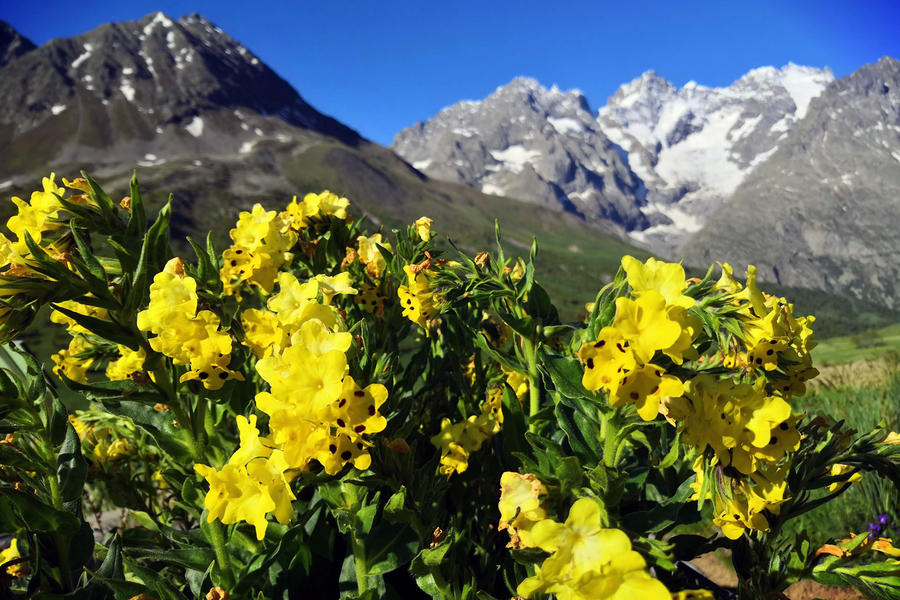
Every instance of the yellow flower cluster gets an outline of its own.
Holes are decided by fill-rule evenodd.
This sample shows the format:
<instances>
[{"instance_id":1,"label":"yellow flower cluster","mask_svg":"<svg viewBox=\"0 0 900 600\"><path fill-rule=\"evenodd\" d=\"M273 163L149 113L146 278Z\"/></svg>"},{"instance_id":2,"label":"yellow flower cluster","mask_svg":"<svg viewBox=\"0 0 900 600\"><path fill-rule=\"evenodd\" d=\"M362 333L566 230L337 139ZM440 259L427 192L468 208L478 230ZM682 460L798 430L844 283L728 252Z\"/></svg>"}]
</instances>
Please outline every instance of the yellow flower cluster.
<instances>
[{"instance_id":1,"label":"yellow flower cluster","mask_svg":"<svg viewBox=\"0 0 900 600\"><path fill-rule=\"evenodd\" d=\"M442 419L440 432L431 438L431 443L441 450L440 473L449 476L455 473L462 473L466 471L471 453L479 450L483 443L499 432L503 421L502 406L502 389L496 388L489 391L487 400L482 404L480 413L469 417L465 421L454 423L448 418Z\"/></svg>"},{"instance_id":2,"label":"yellow flower cluster","mask_svg":"<svg viewBox=\"0 0 900 600\"><path fill-rule=\"evenodd\" d=\"M123 380L133 378L135 375L143 372L143 366L146 359L146 354L143 348L135 351L123 345L119 345L118 350L120 354L119 358L110 362L106 370L106 377L111 381Z\"/></svg>"},{"instance_id":3,"label":"yellow flower cluster","mask_svg":"<svg viewBox=\"0 0 900 600\"><path fill-rule=\"evenodd\" d=\"M231 360L232 340L230 335L219 330L220 318L210 310L198 310L197 282L186 274L183 263L176 257L169 261L162 272L156 275L150 287L150 299L148 308L137 315L137 324L139 329L156 335L148 341L152 349L172 358L175 365L190 365L190 370L181 377L180 381L199 380L206 389L215 390L220 389L226 381L233 379L243 381L242 373L228 369Z\"/></svg>"},{"instance_id":4,"label":"yellow flower cluster","mask_svg":"<svg viewBox=\"0 0 900 600\"><path fill-rule=\"evenodd\" d=\"M267 211L259 204L255 204L251 212L241 212L236 228L231 230L230 235L234 245L223 253L223 266L221 272L221 277L226 295L235 294L244 283L255 285L266 295L272 292L279 268L290 263L292 256L289 251L297 243L298 235L291 228L295 223L288 212Z\"/></svg>"},{"instance_id":5,"label":"yellow flower cluster","mask_svg":"<svg viewBox=\"0 0 900 600\"><path fill-rule=\"evenodd\" d=\"M54 362L53 372L57 375L63 374L73 381L80 383L87 383L87 371L94 364L95 359L89 355L90 345L84 337L80 335L76 335L71 340L68 347L51 356L51 358Z\"/></svg>"},{"instance_id":6,"label":"yellow flower cluster","mask_svg":"<svg viewBox=\"0 0 900 600\"><path fill-rule=\"evenodd\" d=\"M255 369L271 389L256 395L256 407L269 416L269 435L261 438L254 415L248 420L238 416L241 439L240 447L221 471L201 464L194 467L211 485L206 500L210 521L219 518L224 523L247 521L255 526L260 540L265 536L267 514L273 512L279 522L288 523L292 514L290 480L301 472L309 472L312 460L319 462L328 474L336 475L348 464L365 471L371 465L370 444L363 436L383 431L387 422L378 410L388 398L387 389L379 383L361 387L348 373L347 355L353 345L353 336L346 331L337 310L330 305L334 294L356 294L347 272L334 277L318 277L301 284L293 274L281 272L278 277L279 291L268 300L267 310L249 309L240 314L246 343L258 358Z\"/></svg>"},{"instance_id":7,"label":"yellow flower cluster","mask_svg":"<svg viewBox=\"0 0 900 600\"><path fill-rule=\"evenodd\" d=\"M408 284L399 286L398 293L404 316L424 329L427 337L429 333L428 321L434 318L437 313L437 308L434 301L434 292L431 287L428 277L429 272L425 270L417 271L413 266L405 266L404 270L407 276Z\"/></svg>"},{"instance_id":8,"label":"yellow flower cluster","mask_svg":"<svg viewBox=\"0 0 900 600\"><path fill-rule=\"evenodd\" d=\"M725 352L725 366L745 367L752 373L757 370L765 371L776 391L787 397L804 395L806 391L805 383L818 375L818 370L813 367L810 351L818 344L812 340L813 334L811 327L815 320L813 316L794 318L792 305L783 298L765 295L756 286L757 268L748 266L746 288L734 279L732 267L726 263L722 265L723 273L716 287L726 293L725 297L732 305L741 307L737 314L743 329L743 346L736 345Z\"/></svg>"},{"instance_id":9,"label":"yellow flower cluster","mask_svg":"<svg viewBox=\"0 0 900 600\"><path fill-rule=\"evenodd\" d=\"M680 366L685 359L696 358L696 352L690 345L701 329L700 320L686 311L696 302L682 293L688 287L682 265L662 263L651 258L645 264L627 255L622 262L635 298L621 297L616 300L616 311L613 325L602 328L596 341L583 344L578 354L585 366L583 384L588 391L606 390L612 407L634 404L640 416L646 421L653 420L659 412L661 397L681 395L681 382L652 361L659 351Z\"/></svg>"},{"instance_id":10,"label":"yellow flower cluster","mask_svg":"<svg viewBox=\"0 0 900 600\"><path fill-rule=\"evenodd\" d=\"M505 473L501 479L500 528L509 530L513 540L511 544L517 547L536 547L552 554L539 566L535 566L535 575L524 580L517 588L517 595L528 599L536 594L553 594L561 600L598 600L628 598L640 598L644 600L670 600L670 594L664 585L649 574L644 559L633 550L628 536L620 530L603 528L599 505L591 498L582 498L573 504L564 524L548 518L539 498L547 491L533 475L521 475L517 473Z\"/></svg>"},{"instance_id":11,"label":"yellow flower cluster","mask_svg":"<svg viewBox=\"0 0 900 600\"><path fill-rule=\"evenodd\" d=\"M12 240L0 232L0 300L7 301L18 295L29 296L33 291L27 279L47 279L33 270L35 260L28 248L25 240L27 235L50 256L63 263L68 261L68 251L74 242L63 215L66 211L58 198L65 195L66 191L55 183L55 174L42 179L42 190L33 192L29 202L16 197L12 198L18 210L7 222L7 226L14 236ZM91 204L90 198L82 193L90 190L87 182L81 178L71 182L63 179L64 185L79 192L66 200L76 204ZM0 324L5 323L14 310L7 306L0 306Z\"/></svg>"}]
</instances>

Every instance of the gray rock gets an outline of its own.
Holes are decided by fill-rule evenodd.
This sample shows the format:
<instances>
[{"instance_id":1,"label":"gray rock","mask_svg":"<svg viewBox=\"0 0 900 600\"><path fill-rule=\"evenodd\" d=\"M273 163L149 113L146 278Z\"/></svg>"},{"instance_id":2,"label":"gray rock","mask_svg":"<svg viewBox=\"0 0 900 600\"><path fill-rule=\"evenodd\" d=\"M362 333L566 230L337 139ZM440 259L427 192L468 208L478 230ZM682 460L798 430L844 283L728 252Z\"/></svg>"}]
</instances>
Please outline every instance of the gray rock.
<instances>
[{"instance_id":1,"label":"gray rock","mask_svg":"<svg viewBox=\"0 0 900 600\"><path fill-rule=\"evenodd\" d=\"M36 47L31 41L21 35L6 22L0 20L0 68L12 60L32 50Z\"/></svg>"},{"instance_id":2,"label":"gray rock","mask_svg":"<svg viewBox=\"0 0 900 600\"><path fill-rule=\"evenodd\" d=\"M461 102L446 109L424 123L418 123L397 134L391 148L414 167L431 177L475 187L486 193L511 197L557 210L572 211L603 228L623 235L625 231L649 226L649 221L639 208L643 202L643 187L626 165L616 148L598 128L583 94L576 90L563 92L554 87L548 91L532 79L518 78L480 102Z\"/></svg>"},{"instance_id":3,"label":"gray rock","mask_svg":"<svg viewBox=\"0 0 900 600\"><path fill-rule=\"evenodd\" d=\"M10 61L0 69L0 178L9 178L54 164L89 163L113 167L199 156L230 156L248 153L261 141L296 139L298 130L334 137L352 146L362 141L355 131L315 110L289 85L245 47L198 14L190 15L175 21L158 12L134 22L110 23L75 37L55 39Z\"/></svg>"}]
</instances>

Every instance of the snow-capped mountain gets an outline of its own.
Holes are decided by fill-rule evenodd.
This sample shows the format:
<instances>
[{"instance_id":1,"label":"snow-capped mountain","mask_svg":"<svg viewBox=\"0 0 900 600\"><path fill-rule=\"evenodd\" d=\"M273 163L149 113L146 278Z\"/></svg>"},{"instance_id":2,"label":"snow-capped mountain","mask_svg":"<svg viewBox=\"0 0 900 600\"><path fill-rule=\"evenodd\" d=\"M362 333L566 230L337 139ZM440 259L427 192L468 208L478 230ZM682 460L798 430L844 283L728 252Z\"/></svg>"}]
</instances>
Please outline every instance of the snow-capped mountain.
<instances>
[{"instance_id":1,"label":"snow-capped mountain","mask_svg":"<svg viewBox=\"0 0 900 600\"><path fill-rule=\"evenodd\" d=\"M480 102L462 102L441 111L434 118L398 132L391 149L427 175L476 187L483 191L567 209L612 228L661 254L674 255L692 233L700 230L712 212L730 197L747 175L767 159L806 112L809 104L833 79L832 71L789 64L780 70L769 66L753 70L727 88L708 88L692 82L679 89L651 71L620 88L594 118L582 93L545 89L532 79L517 79Z\"/></svg>"},{"instance_id":2,"label":"snow-capped mountain","mask_svg":"<svg viewBox=\"0 0 900 600\"><path fill-rule=\"evenodd\" d=\"M685 260L697 266L710 259L730 262L738 273L749 263L758 266L760 279L789 285L816 288L874 301L894 309L900 306L900 257L897 252L900 188L900 61L886 57L834 82L811 104L807 114L766 163L749 175L724 209L716 213L684 248Z\"/></svg>"},{"instance_id":3,"label":"snow-capped mountain","mask_svg":"<svg viewBox=\"0 0 900 600\"><path fill-rule=\"evenodd\" d=\"M0 177L8 178L48 164L87 163L112 167L139 164L149 165L191 155L237 155L250 152L261 142L295 140L297 129L334 137L351 144L361 139L353 130L313 109L298 93L249 50L200 15L189 15L175 21L158 11L137 21L106 24L75 37L54 39L37 49L4 23L0 30L0 54L10 56L0 72Z\"/></svg>"},{"instance_id":4,"label":"snow-capped mountain","mask_svg":"<svg viewBox=\"0 0 900 600\"><path fill-rule=\"evenodd\" d=\"M548 90L532 79L518 78L479 102L461 102L443 110L433 118L397 133L391 148L416 168L434 178L465 184L489 194L512 197L559 210L573 210L622 235L626 231L646 228L651 224L640 209L643 186L624 162L620 152L600 130L583 94L576 90L564 92L554 87Z\"/></svg>"},{"instance_id":5,"label":"snow-capped mountain","mask_svg":"<svg viewBox=\"0 0 900 600\"><path fill-rule=\"evenodd\" d=\"M709 88L690 82L680 89L650 71L618 90L598 113L599 128L626 152L630 168L648 188L644 213L663 215L660 223L644 230L631 231L631 237L654 248L671 251L681 246L690 234L699 231L710 214L731 196L747 175L772 155L797 122L805 116L811 100L819 95L835 79L829 69L818 69L790 64L779 70L769 66L753 70L727 88Z\"/></svg>"}]
</instances>

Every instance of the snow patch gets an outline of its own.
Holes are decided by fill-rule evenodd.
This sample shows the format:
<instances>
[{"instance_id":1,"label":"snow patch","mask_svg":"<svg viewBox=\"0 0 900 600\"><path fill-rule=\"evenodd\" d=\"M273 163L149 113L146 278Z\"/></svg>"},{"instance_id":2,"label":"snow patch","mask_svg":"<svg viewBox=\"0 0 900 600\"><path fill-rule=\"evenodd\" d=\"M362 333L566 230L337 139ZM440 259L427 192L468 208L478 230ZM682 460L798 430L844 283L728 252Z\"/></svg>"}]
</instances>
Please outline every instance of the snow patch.
<instances>
[{"instance_id":1,"label":"snow patch","mask_svg":"<svg viewBox=\"0 0 900 600\"><path fill-rule=\"evenodd\" d=\"M285 134L280 134L280 133L276 135L276 139L280 142L282 143L286 143L290 142L292 138L289 136Z\"/></svg>"},{"instance_id":2,"label":"snow patch","mask_svg":"<svg viewBox=\"0 0 900 600\"><path fill-rule=\"evenodd\" d=\"M250 61L252 65L255 65L259 64L259 60L256 58L254 58Z\"/></svg>"},{"instance_id":3,"label":"snow patch","mask_svg":"<svg viewBox=\"0 0 900 600\"><path fill-rule=\"evenodd\" d=\"M194 160L193 163L196 166L202 166L202 162L199 160Z\"/></svg>"},{"instance_id":4,"label":"snow patch","mask_svg":"<svg viewBox=\"0 0 900 600\"><path fill-rule=\"evenodd\" d=\"M67 107L66 105L54 105L50 110L53 115L58 115L65 111Z\"/></svg>"},{"instance_id":5,"label":"snow patch","mask_svg":"<svg viewBox=\"0 0 900 600\"><path fill-rule=\"evenodd\" d=\"M175 32L170 30L167 34L166 39L167 45L170 50L174 50L175 48Z\"/></svg>"},{"instance_id":6,"label":"snow patch","mask_svg":"<svg viewBox=\"0 0 900 600\"><path fill-rule=\"evenodd\" d=\"M250 153L253 149L258 140L254 140L243 143L239 150L239 154L246 154Z\"/></svg>"},{"instance_id":7,"label":"snow patch","mask_svg":"<svg viewBox=\"0 0 900 600\"><path fill-rule=\"evenodd\" d=\"M257 127L258 128L254 128L254 133L258 136L262 136L263 134L262 130L261 129Z\"/></svg>"},{"instance_id":8,"label":"snow patch","mask_svg":"<svg viewBox=\"0 0 900 600\"><path fill-rule=\"evenodd\" d=\"M575 119L568 117L557 118L555 117L548 117L547 120L558 133L565 135L576 133L582 133L584 129L583 125Z\"/></svg>"},{"instance_id":9,"label":"snow patch","mask_svg":"<svg viewBox=\"0 0 900 600\"><path fill-rule=\"evenodd\" d=\"M241 123L241 128L246 131L249 130L249 125L246 123Z\"/></svg>"},{"instance_id":10,"label":"snow patch","mask_svg":"<svg viewBox=\"0 0 900 600\"><path fill-rule=\"evenodd\" d=\"M154 17L148 25L144 27L143 32L145 36L150 34L155 26L159 24L167 28L172 27L173 22L169 19L161 12L157 12Z\"/></svg>"},{"instance_id":11,"label":"snow patch","mask_svg":"<svg viewBox=\"0 0 900 600\"><path fill-rule=\"evenodd\" d=\"M194 138L199 137L203 134L204 126L204 122L202 118L196 115L189 124L185 128Z\"/></svg>"},{"instance_id":12,"label":"snow patch","mask_svg":"<svg viewBox=\"0 0 900 600\"><path fill-rule=\"evenodd\" d=\"M149 154L145 154L144 159L149 161L153 161L157 159L157 156L153 154L147 153Z\"/></svg>"},{"instance_id":13,"label":"snow patch","mask_svg":"<svg viewBox=\"0 0 900 600\"><path fill-rule=\"evenodd\" d=\"M532 163L541 156L540 151L534 150L527 150L521 145L515 145L503 150L494 150L490 151L491 156L496 160L502 162L507 170L515 174L522 173L526 164Z\"/></svg>"},{"instance_id":14,"label":"snow patch","mask_svg":"<svg viewBox=\"0 0 900 600\"><path fill-rule=\"evenodd\" d=\"M891 156L899 162L900 162L900 152L893 151L895 152L891 152Z\"/></svg>"},{"instance_id":15,"label":"snow patch","mask_svg":"<svg viewBox=\"0 0 900 600\"><path fill-rule=\"evenodd\" d=\"M13 180L9 180L4 182L0 183L0 189L4 189L13 185Z\"/></svg>"},{"instance_id":16,"label":"snow patch","mask_svg":"<svg viewBox=\"0 0 900 600\"><path fill-rule=\"evenodd\" d=\"M130 75L134 73L134 69L130 67L127 67L123 69L122 72L124 75Z\"/></svg>"},{"instance_id":17,"label":"snow patch","mask_svg":"<svg viewBox=\"0 0 900 600\"><path fill-rule=\"evenodd\" d=\"M694 233L701 230L703 226L703 222L695 216L687 213L675 205L656 203L652 203L639 208L645 214L659 213L668 218L672 223L655 225L645 230L629 232L629 236L640 242L646 242L651 235L657 235L668 236L673 234Z\"/></svg>"},{"instance_id":18,"label":"snow patch","mask_svg":"<svg viewBox=\"0 0 900 600\"><path fill-rule=\"evenodd\" d=\"M76 69L85 61L90 57L93 50L93 46L86 42L83 46L85 52L78 57L72 62L71 67Z\"/></svg>"},{"instance_id":19,"label":"snow patch","mask_svg":"<svg viewBox=\"0 0 900 600\"><path fill-rule=\"evenodd\" d=\"M482 193L492 195L504 197L506 194L505 190L502 188L490 183L483 184L481 189Z\"/></svg>"},{"instance_id":20,"label":"snow patch","mask_svg":"<svg viewBox=\"0 0 900 600\"><path fill-rule=\"evenodd\" d=\"M134 100L135 94L135 89L131 84L130 80L124 79L119 88L122 93L126 98L130 102Z\"/></svg>"},{"instance_id":21,"label":"snow patch","mask_svg":"<svg viewBox=\"0 0 900 600\"><path fill-rule=\"evenodd\" d=\"M753 132L758 124L763 119L761 114L756 117L745 119L741 125L730 132L728 137L732 140L742 140Z\"/></svg>"},{"instance_id":22,"label":"snow patch","mask_svg":"<svg viewBox=\"0 0 900 600\"><path fill-rule=\"evenodd\" d=\"M467 138L471 137L480 133L477 129L467 128L455 128L451 130L451 132L458 135L461 135Z\"/></svg>"},{"instance_id":23,"label":"snow patch","mask_svg":"<svg viewBox=\"0 0 900 600\"><path fill-rule=\"evenodd\" d=\"M421 171L425 169L433 163L432 158L427 159L413 162L412 165L417 170Z\"/></svg>"}]
</instances>

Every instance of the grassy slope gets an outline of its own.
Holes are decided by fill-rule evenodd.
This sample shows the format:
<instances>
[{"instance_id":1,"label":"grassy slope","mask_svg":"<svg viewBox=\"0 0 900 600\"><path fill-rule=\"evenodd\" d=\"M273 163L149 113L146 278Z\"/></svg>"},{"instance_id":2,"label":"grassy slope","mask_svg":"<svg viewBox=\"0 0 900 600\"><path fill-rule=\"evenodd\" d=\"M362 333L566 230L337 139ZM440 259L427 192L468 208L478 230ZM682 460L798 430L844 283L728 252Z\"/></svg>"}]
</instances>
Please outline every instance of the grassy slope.
<instances>
[{"instance_id":1,"label":"grassy slope","mask_svg":"<svg viewBox=\"0 0 900 600\"><path fill-rule=\"evenodd\" d=\"M823 364L831 364L879 358L889 352L900 352L900 323L883 328L866 331L853 335L832 338L824 341L813 351L815 360Z\"/></svg>"}]
</instances>

